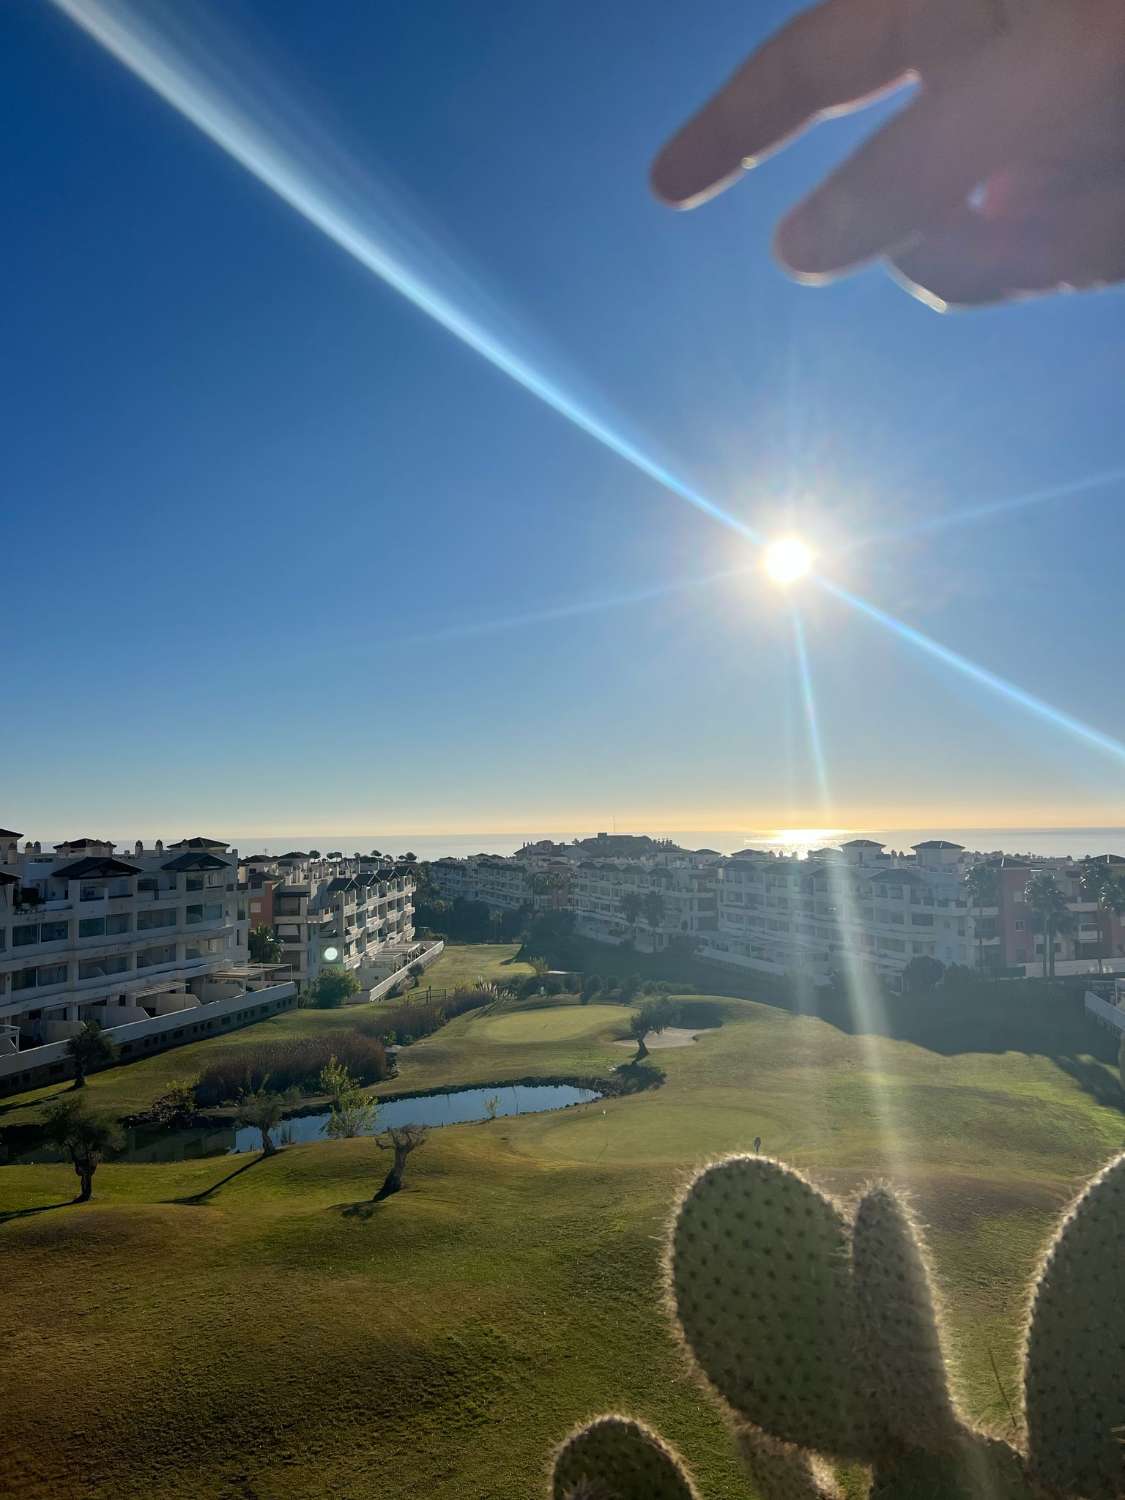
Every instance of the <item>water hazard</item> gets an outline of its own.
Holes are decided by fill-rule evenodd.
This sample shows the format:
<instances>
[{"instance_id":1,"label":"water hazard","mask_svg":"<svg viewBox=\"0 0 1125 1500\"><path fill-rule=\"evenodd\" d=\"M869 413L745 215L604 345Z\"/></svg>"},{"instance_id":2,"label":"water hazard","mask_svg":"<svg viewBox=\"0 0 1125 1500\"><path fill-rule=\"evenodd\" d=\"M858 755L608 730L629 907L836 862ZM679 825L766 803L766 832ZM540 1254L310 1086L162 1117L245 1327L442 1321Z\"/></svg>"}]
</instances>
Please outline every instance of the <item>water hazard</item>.
<instances>
[{"instance_id":1,"label":"water hazard","mask_svg":"<svg viewBox=\"0 0 1125 1500\"><path fill-rule=\"evenodd\" d=\"M392 1126L417 1123L433 1127L484 1120L494 1111L496 1117L542 1112L593 1101L601 1096L595 1091L570 1085L523 1084L488 1088L468 1088L449 1093L395 1098L381 1102L373 1126L362 1133L373 1134ZM168 1131L135 1128L127 1132L127 1148L112 1160L130 1163L171 1161L260 1150L261 1134L255 1127L215 1125ZM273 1133L278 1144L300 1144L324 1139L329 1110L284 1119ZM59 1152L46 1147L16 1156L18 1162L42 1162L62 1160Z\"/></svg>"}]
</instances>

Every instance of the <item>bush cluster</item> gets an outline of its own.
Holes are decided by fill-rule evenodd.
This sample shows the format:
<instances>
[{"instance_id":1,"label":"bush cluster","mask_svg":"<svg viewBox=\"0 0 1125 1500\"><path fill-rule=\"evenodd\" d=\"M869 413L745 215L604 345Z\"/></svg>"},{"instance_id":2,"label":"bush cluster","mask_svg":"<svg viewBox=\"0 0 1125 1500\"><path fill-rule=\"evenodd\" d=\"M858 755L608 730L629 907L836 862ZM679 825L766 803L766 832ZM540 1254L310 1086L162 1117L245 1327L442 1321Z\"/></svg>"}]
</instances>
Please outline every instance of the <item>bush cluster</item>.
<instances>
[{"instance_id":1,"label":"bush cluster","mask_svg":"<svg viewBox=\"0 0 1125 1500\"><path fill-rule=\"evenodd\" d=\"M326 1036L270 1042L233 1048L214 1056L195 1085L195 1097L201 1107L233 1102L244 1094L263 1090L282 1092L292 1088L307 1094L318 1091L320 1074L333 1056L362 1084L375 1083L390 1076L390 1067L382 1040L355 1028Z\"/></svg>"},{"instance_id":2,"label":"bush cluster","mask_svg":"<svg viewBox=\"0 0 1125 1500\"><path fill-rule=\"evenodd\" d=\"M380 1037L389 1044L407 1045L411 1042L431 1034L446 1022L460 1015L488 1004L496 997L489 989L461 988L443 1000L405 1000L394 1005L390 1011L357 1019L357 1027L364 1035Z\"/></svg>"}]
</instances>

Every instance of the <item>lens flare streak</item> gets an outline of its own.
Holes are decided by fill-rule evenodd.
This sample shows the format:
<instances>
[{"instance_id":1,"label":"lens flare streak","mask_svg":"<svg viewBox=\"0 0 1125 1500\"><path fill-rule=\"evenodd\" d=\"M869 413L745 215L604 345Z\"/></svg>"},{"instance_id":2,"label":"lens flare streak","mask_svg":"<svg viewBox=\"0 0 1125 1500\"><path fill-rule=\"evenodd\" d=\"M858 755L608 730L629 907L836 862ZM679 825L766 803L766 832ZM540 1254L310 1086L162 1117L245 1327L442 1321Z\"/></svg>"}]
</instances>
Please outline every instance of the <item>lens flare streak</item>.
<instances>
[{"instance_id":1,"label":"lens flare streak","mask_svg":"<svg viewBox=\"0 0 1125 1500\"><path fill-rule=\"evenodd\" d=\"M1125 485L1125 467L1110 470L1026 493L1022 495L984 503L928 518L906 526L873 532L853 541L840 550L848 552L874 544L910 539L987 520L994 516L1057 500L1069 498L1116 485Z\"/></svg>"},{"instance_id":2,"label":"lens flare streak","mask_svg":"<svg viewBox=\"0 0 1125 1500\"><path fill-rule=\"evenodd\" d=\"M881 1083L883 1077L882 1054L888 1029L879 981L868 966L867 956L855 946L859 923L850 870L839 860L829 859L825 865L831 901L835 909L832 922L839 939L838 950L852 1021L864 1062L870 1107L878 1130L878 1145L888 1169L905 1178L905 1167L900 1142L904 1139L893 1099ZM825 826L831 824L831 797L818 719L810 664L802 619L795 608L792 613L796 657L804 704L810 751L818 781Z\"/></svg>"},{"instance_id":3,"label":"lens flare streak","mask_svg":"<svg viewBox=\"0 0 1125 1500\"><path fill-rule=\"evenodd\" d=\"M925 653L1040 718L1120 760L1125 762L1125 744L1058 709L888 614L876 606L821 576L815 580L823 589Z\"/></svg>"},{"instance_id":4,"label":"lens flare streak","mask_svg":"<svg viewBox=\"0 0 1125 1500\"><path fill-rule=\"evenodd\" d=\"M332 190L316 178L264 125L223 95L173 45L125 6L112 0L50 0L53 5L88 34L244 168L368 270L481 357L628 464L697 509L756 543L759 533L668 470L566 392L405 263L354 216Z\"/></svg>"}]
</instances>

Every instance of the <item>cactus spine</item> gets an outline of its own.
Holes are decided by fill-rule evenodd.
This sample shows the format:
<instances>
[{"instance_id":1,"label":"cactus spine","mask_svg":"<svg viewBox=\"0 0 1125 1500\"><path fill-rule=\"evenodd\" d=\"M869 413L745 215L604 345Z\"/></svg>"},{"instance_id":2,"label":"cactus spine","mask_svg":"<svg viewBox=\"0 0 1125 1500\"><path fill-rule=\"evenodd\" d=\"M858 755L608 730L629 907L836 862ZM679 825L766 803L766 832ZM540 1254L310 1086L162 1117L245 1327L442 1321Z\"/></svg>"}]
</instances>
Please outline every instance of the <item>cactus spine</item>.
<instances>
[{"instance_id":1,"label":"cactus spine","mask_svg":"<svg viewBox=\"0 0 1125 1500\"><path fill-rule=\"evenodd\" d=\"M950 1395L924 1249L907 1210L887 1187L864 1195L851 1216L801 1176L777 1162L757 1156L728 1158L698 1173L678 1206L668 1240L668 1280L676 1321L690 1358L728 1411L745 1467L764 1500L831 1500L837 1493L821 1458L860 1459L872 1469L872 1500L1125 1500L1125 1155L1093 1180L1065 1217L1037 1280L1025 1343L1027 1454L965 1425ZM651 1431L624 1417L606 1417L573 1434L555 1457L552 1500L696 1500L695 1488L678 1458Z\"/></svg>"}]
</instances>

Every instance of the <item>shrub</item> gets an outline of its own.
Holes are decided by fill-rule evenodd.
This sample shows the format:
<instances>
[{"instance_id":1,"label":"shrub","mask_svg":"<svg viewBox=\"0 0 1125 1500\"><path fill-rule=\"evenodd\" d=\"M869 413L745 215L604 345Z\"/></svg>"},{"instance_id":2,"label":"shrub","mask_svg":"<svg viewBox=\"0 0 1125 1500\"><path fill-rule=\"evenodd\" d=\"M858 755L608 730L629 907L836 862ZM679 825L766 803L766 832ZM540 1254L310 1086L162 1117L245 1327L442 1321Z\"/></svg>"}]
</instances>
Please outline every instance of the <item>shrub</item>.
<instances>
[{"instance_id":1,"label":"shrub","mask_svg":"<svg viewBox=\"0 0 1125 1500\"><path fill-rule=\"evenodd\" d=\"M561 981L558 977L549 975L544 977L540 982L543 992L550 996L557 996L562 992L563 986Z\"/></svg>"},{"instance_id":2,"label":"shrub","mask_svg":"<svg viewBox=\"0 0 1125 1500\"><path fill-rule=\"evenodd\" d=\"M492 1002L495 996L488 988L475 988L471 989L457 989L441 1006L446 1019L450 1020L473 1009L478 1009Z\"/></svg>"},{"instance_id":3,"label":"shrub","mask_svg":"<svg viewBox=\"0 0 1125 1500\"><path fill-rule=\"evenodd\" d=\"M130 1118L129 1123L139 1125L153 1125L165 1127L190 1125L197 1112L196 1086L188 1082L175 1083L162 1094L156 1097L146 1110Z\"/></svg>"},{"instance_id":4,"label":"shrub","mask_svg":"<svg viewBox=\"0 0 1125 1500\"><path fill-rule=\"evenodd\" d=\"M417 1003L407 1002L398 1005L388 1014L379 1018L384 1033L392 1036L397 1044L404 1045L428 1035L440 1027L445 1018L441 1008L435 1003Z\"/></svg>"},{"instance_id":5,"label":"shrub","mask_svg":"<svg viewBox=\"0 0 1125 1500\"><path fill-rule=\"evenodd\" d=\"M268 1083L270 1090L279 1092L294 1088L308 1094L318 1090L320 1074L333 1056L362 1084L374 1083L390 1076L390 1068L382 1042L356 1028L327 1037L269 1042L229 1049L214 1056L195 1086L195 1097L201 1108L236 1101L245 1094L261 1092Z\"/></svg>"},{"instance_id":6,"label":"shrub","mask_svg":"<svg viewBox=\"0 0 1125 1500\"><path fill-rule=\"evenodd\" d=\"M407 971L409 975L417 981L420 979L424 972L424 966L419 962L415 962L410 964Z\"/></svg>"},{"instance_id":7,"label":"shrub","mask_svg":"<svg viewBox=\"0 0 1125 1500\"><path fill-rule=\"evenodd\" d=\"M337 966L322 969L320 974L306 989L306 1005L317 1008L337 1008L348 998L360 991L361 986L355 975Z\"/></svg>"}]
</instances>

